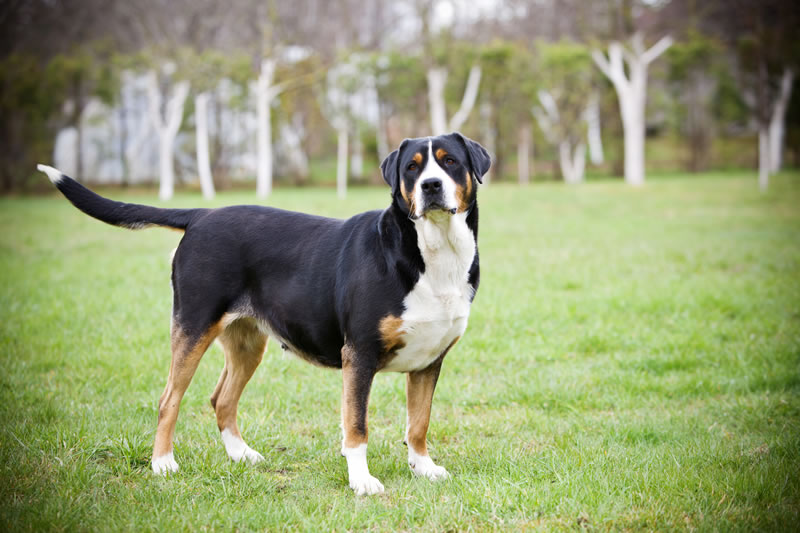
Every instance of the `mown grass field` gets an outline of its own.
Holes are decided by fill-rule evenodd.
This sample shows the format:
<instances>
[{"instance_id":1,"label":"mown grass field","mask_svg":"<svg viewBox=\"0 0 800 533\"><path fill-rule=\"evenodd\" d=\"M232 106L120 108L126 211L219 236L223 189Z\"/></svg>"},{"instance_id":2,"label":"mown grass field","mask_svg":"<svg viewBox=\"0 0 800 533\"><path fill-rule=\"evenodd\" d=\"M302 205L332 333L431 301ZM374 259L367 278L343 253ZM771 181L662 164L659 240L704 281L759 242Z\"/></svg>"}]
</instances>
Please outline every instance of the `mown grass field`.
<instances>
[{"instance_id":1,"label":"mown grass field","mask_svg":"<svg viewBox=\"0 0 800 533\"><path fill-rule=\"evenodd\" d=\"M448 354L436 394L429 437L432 457L452 473L451 480L435 484L411 477L403 444L404 376L384 373L376 378L370 405L370 468L387 489L380 497L355 498L348 488L345 460L339 456L340 374L283 357L273 344L241 401L240 425L248 443L267 458L259 467L233 464L226 457L208 399L223 363L217 346L207 353L183 402L175 440L180 472L165 479L151 475L149 464L158 401L168 371L169 255L181 235L158 229L132 232L104 225L81 214L59 196L0 199L0 529L5 530L512 530L795 530L800 519L800 175L790 172L775 178L769 193L759 194L753 173L659 177L638 191L608 180L578 187L493 185L480 191L482 281L465 338ZM269 204L338 217L387 205L386 188L352 190L347 201L338 202L332 189L277 190ZM253 196L239 192L221 195L214 205L254 202ZM150 203L153 197L109 191L111 197ZM185 194L172 205L206 205L198 196Z\"/></svg>"}]
</instances>

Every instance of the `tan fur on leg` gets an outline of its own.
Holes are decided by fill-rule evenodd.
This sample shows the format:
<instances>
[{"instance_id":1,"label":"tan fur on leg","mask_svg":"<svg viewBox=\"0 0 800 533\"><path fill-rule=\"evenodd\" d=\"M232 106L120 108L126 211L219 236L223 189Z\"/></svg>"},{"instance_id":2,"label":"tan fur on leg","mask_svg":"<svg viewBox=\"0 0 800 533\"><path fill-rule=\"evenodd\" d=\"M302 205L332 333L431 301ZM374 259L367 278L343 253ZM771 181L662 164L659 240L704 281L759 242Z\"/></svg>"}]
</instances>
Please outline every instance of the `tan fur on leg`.
<instances>
[{"instance_id":1,"label":"tan fur on leg","mask_svg":"<svg viewBox=\"0 0 800 533\"><path fill-rule=\"evenodd\" d=\"M424 370L407 373L407 418L406 441L408 448L408 456L409 466L416 475L427 477L432 480L448 477L447 471L443 468L434 464L428 454L426 437L429 426L432 400L444 357L452 346L458 341L457 337L444 351L436 361Z\"/></svg>"},{"instance_id":2,"label":"tan fur on leg","mask_svg":"<svg viewBox=\"0 0 800 533\"><path fill-rule=\"evenodd\" d=\"M158 421L153 451L153 470L158 473L177 470L177 464L172 456L174 431L182 398L189 385L201 358L220 331L220 324L215 324L196 340L189 339L175 322L171 334L172 358L166 387L160 399Z\"/></svg>"},{"instance_id":3,"label":"tan fur on leg","mask_svg":"<svg viewBox=\"0 0 800 533\"><path fill-rule=\"evenodd\" d=\"M367 440L368 436L367 421L368 400L375 369L359 366L357 359L357 354L352 346L346 345L342 350L342 366L343 382L342 405L342 427L343 431L342 454L347 460L349 484L357 495L368 495L383 492L384 488L380 481L370 474L367 463Z\"/></svg>"},{"instance_id":4,"label":"tan fur on leg","mask_svg":"<svg viewBox=\"0 0 800 533\"><path fill-rule=\"evenodd\" d=\"M218 424L228 455L235 461L246 459L253 463L260 461L264 458L244 443L237 422L238 403L244 388L251 378L263 358L268 338L259 329L253 319L243 318L232 322L220 335L219 339L225 354L225 367L211 399L216 415Z\"/></svg>"}]
</instances>

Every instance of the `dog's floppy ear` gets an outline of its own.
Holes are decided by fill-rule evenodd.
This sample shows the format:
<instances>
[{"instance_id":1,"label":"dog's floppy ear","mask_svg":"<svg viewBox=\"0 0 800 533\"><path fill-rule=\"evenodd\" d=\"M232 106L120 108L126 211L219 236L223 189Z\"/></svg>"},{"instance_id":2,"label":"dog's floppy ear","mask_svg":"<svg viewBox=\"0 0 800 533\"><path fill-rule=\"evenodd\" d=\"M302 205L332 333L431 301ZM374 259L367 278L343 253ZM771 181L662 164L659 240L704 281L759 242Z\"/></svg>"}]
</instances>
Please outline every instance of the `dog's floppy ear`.
<instances>
[{"instance_id":1,"label":"dog's floppy ear","mask_svg":"<svg viewBox=\"0 0 800 533\"><path fill-rule=\"evenodd\" d=\"M472 173L481 184L483 183L482 178L488 171L491 165L491 157L485 148L478 143L464 136L460 132L455 132L450 135L455 136L462 144L465 148L468 156Z\"/></svg>"},{"instance_id":2,"label":"dog's floppy ear","mask_svg":"<svg viewBox=\"0 0 800 533\"><path fill-rule=\"evenodd\" d=\"M399 187L399 157L408 140L406 139L401 144L399 148L388 155L381 164L381 169L383 177L387 184L391 187L393 196L396 193Z\"/></svg>"}]
</instances>

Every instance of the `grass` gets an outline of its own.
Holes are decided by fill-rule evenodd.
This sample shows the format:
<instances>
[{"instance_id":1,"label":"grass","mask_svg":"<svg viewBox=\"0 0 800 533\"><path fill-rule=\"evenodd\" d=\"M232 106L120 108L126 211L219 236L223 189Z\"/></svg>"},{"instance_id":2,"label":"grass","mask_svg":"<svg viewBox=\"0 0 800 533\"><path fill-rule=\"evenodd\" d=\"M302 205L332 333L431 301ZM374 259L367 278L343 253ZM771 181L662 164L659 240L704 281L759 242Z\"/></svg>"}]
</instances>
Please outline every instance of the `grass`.
<instances>
[{"instance_id":1,"label":"grass","mask_svg":"<svg viewBox=\"0 0 800 533\"><path fill-rule=\"evenodd\" d=\"M605 180L578 187L494 185L481 190L481 285L465 337L447 358L436 395L429 438L432 457L451 471L452 480L435 484L413 478L404 460L404 377L392 373L376 377L370 408L370 468L386 487L384 496L357 499L347 487L346 464L339 452L340 374L284 358L273 344L241 401L240 425L247 441L268 459L256 468L227 461L208 400L223 361L216 345L205 357L183 402L175 441L180 472L164 480L148 470L158 400L168 371L169 255L180 235L157 229L135 232L109 227L80 214L60 196L0 199L0 529L7 530L490 530L494 529L603 530L792 530L800 518L800 177L790 172L775 178L768 194L759 193L752 173L698 176L662 176L638 190ZM337 217L387 205L386 189L356 189L341 203L330 189L277 190L269 203ZM219 197L214 204L253 203L251 194L233 193ZM198 196L182 195L173 205L203 205ZM151 196L127 196L125 200L152 203Z\"/></svg>"}]
</instances>

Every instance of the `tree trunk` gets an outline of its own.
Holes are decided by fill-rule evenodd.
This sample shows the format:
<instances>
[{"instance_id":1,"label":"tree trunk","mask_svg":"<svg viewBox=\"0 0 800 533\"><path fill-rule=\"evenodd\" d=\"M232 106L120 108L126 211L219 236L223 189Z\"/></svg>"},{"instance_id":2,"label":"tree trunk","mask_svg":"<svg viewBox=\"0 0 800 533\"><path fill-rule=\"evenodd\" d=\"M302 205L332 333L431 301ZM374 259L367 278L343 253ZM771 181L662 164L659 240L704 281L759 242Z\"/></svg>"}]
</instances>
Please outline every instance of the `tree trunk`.
<instances>
[{"instance_id":1,"label":"tree trunk","mask_svg":"<svg viewBox=\"0 0 800 533\"><path fill-rule=\"evenodd\" d=\"M629 185L638 186L643 185L645 180L644 157L644 141L645 129L643 111L637 107L629 111L628 116L623 118L624 140L624 176L625 180Z\"/></svg>"},{"instance_id":2,"label":"tree trunk","mask_svg":"<svg viewBox=\"0 0 800 533\"><path fill-rule=\"evenodd\" d=\"M427 71L428 91L428 99L431 122L431 126L432 136L447 134L447 123L445 102L444 91L447 78L447 70L444 68L432 68Z\"/></svg>"},{"instance_id":3,"label":"tree trunk","mask_svg":"<svg viewBox=\"0 0 800 533\"><path fill-rule=\"evenodd\" d=\"M355 181L361 181L364 175L363 164L363 144L361 137L360 129L357 125L354 130L350 164L351 169L350 173L354 180Z\"/></svg>"},{"instance_id":4,"label":"tree trunk","mask_svg":"<svg viewBox=\"0 0 800 533\"><path fill-rule=\"evenodd\" d=\"M383 161L387 157L390 152L387 134L387 130L386 119L384 111L379 103L377 107L378 114L376 132L376 142L377 154L379 163Z\"/></svg>"},{"instance_id":5,"label":"tree trunk","mask_svg":"<svg viewBox=\"0 0 800 533\"><path fill-rule=\"evenodd\" d=\"M164 201L172 199L174 192L173 146L174 148L173 138L162 133L159 137L159 171L160 177L159 198Z\"/></svg>"},{"instance_id":6,"label":"tree trunk","mask_svg":"<svg viewBox=\"0 0 800 533\"><path fill-rule=\"evenodd\" d=\"M176 83L172 95L169 99L163 117L161 111L161 102L162 98L156 72L151 70L148 82L148 87L151 119L156 129L159 139L159 166L160 178L159 195L160 199L165 201L172 198L174 191L174 178L173 159L174 141L181 123L184 105L189 89L189 84L186 80Z\"/></svg>"},{"instance_id":7,"label":"tree trunk","mask_svg":"<svg viewBox=\"0 0 800 533\"><path fill-rule=\"evenodd\" d=\"M624 153L625 181L629 184L637 186L643 184L645 178L644 155L645 131L645 111L647 84L647 71L649 64L653 61L671 46L673 40L668 36L663 38L650 48L645 51L641 34L635 34L631 40L632 50L624 49L621 43L613 42L609 45L608 56L597 50L592 51L592 57L597 66L612 82L616 90L620 107L624 131Z\"/></svg>"},{"instance_id":8,"label":"tree trunk","mask_svg":"<svg viewBox=\"0 0 800 533\"><path fill-rule=\"evenodd\" d=\"M84 171L84 149L83 151L84 140L82 118L82 109L80 112L76 111L77 115L77 120L75 121L76 135L76 179L81 180L85 180Z\"/></svg>"},{"instance_id":9,"label":"tree trunk","mask_svg":"<svg viewBox=\"0 0 800 533\"><path fill-rule=\"evenodd\" d=\"M785 124L785 118L791 96L794 72L788 68L784 70L781 81L780 90L771 115L769 127L770 171L772 173L778 172L782 166L782 156L784 140Z\"/></svg>"},{"instance_id":10,"label":"tree trunk","mask_svg":"<svg viewBox=\"0 0 800 533\"><path fill-rule=\"evenodd\" d=\"M492 118L493 110L490 102L486 101L480 105L480 117L482 125L485 147L493 160L496 154L496 139L497 135L494 129ZM491 183L495 175L498 175L496 167L489 170L483 177L483 184L485 186Z\"/></svg>"},{"instance_id":11,"label":"tree trunk","mask_svg":"<svg viewBox=\"0 0 800 533\"><path fill-rule=\"evenodd\" d=\"M559 144L559 159L562 176L565 182L569 184L577 184L584 181L585 161L585 143L578 141L573 150L572 144L569 139L564 139Z\"/></svg>"},{"instance_id":12,"label":"tree trunk","mask_svg":"<svg viewBox=\"0 0 800 533\"><path fill-rule=\"evenodd\" d=\"M450 120L448 130L455 131L459 130L467 119L476 102L479 87L482 73L481 68L477 65L473 65L470 70L460 107Z\"/></svg>"},{"instance_id":13,"label":"tree trunk","mask_svg":"<svg viewBox=\"0 0 800 533\"><path fill-rule=\"evenodd\" d=\"M128 186L130 178L130 173L128 163L126 156L126 152L128 140L128 136L126 116L126 111L124 101L120 97L120 103L118 107L119 132L118 139L119 143L118 147L119 155L119 160L121 171L121 184L124 188Z\"/></svg>"},{"instance_id":14,"label":"tree trunk","mask_svg":"<svg viewBox=\"0 0 800 533\"><path fill-rule=\"evenodd\" d=\"M271 91L275 68L275 61L271 59L263 59L261 65L261 71L257 83L257 105L258 119L257 142L257 181L256 192L258 198L266 198L272 191L272 165L271 114L270 101L274 96Z\"/></svg>"},{"instance_id":15,"label":"tree trunk","mask_svg":"<svg viewBox=\"0 0 800 533\"><path fill-rule=\"evenodd\" d=\"M207 199L213 199L215 194L210 162L208 135L208 93L202 92L195 96L196 147L197 165L199 179L203 196Z\"/></svg>"},{"instance_id":16,"label":"tree trunk","mask_svg":"<svg viewBox=\"0 0 800 533\"><path fill-rule=\"evenodd\" d=\"M590 159L593 165L600 165L604 163L604 158L601 134L600 123L599 98L597 94L591 94L585 115L587 123L587 137L589 148Z\"/></svg>"},{"instance_id":17,"label":"tree trunk","mask_svg":"<svg viewBox=\"0 0 800 533\"><path fill-rule=\"evenodd\" d=\"M468 117L476 102L482 71L478 65L473 65L470 70L460 106L449 122L447 118L445 99L445 89L448 73L446 68L437 67L429 69L427 73L428 89L428 100L431 118L432 135L442 135L451 130L459 130Z\"/></svg>"},{"instance_id":18,"label":"tree trunk","mask_svg":"<svg viewBox=\"0 0 800 533\"><path fill-rule=\"evenodd\" d=\"M345 120L341 120L340 124L336 126L337 132L337 193L339 197L343 199L346 197L348 172L347 168L348 156L348 128Z\"/></svg>"},{"instance_id":19,"label":"tree trunk","mask_svg":"<svg viewBox=\"0 0 800 533\"><path fill-rule=\"evenodd\" d=\"M759 142L759 174L758 179L759 183L759 187L762 191L766 191L769 183L770 165L770 157L771 153L770 148L770 135L769 128L763 124L759 124L758 138Z\"/></svg>"},{"instance_id":20,"label":"tree trunk","mask_svg":"<svg viewBox=\"0 0 800 533\"><path fill-rule=\"evenodd\" d=\"M629 72L629 82L627 88L618 93L622 115L624 134L624 153L625 181L629 184L635 186L643 185L645 180L644 154L645 134L645 117L647 74L647 65L641 60L632 58L628 60Z\"/></svg>"},{"instance_id":21,"label":"tree trunk","mask_svg":"<svg viewBox=\"0 0 800 533\"><path fill-rule=\"evenodd\" d=\"M518 180L520 184L528 184L530 181L530 167L529 163L530 159L531 131L531 125L525 121L518 131L518 146L517 150L518 168Z\"/></svg>"}]
</instances>

